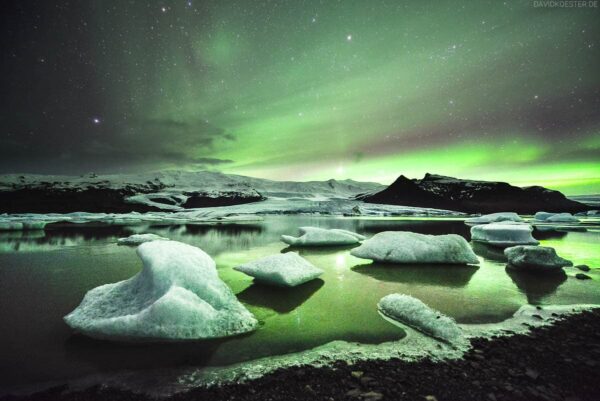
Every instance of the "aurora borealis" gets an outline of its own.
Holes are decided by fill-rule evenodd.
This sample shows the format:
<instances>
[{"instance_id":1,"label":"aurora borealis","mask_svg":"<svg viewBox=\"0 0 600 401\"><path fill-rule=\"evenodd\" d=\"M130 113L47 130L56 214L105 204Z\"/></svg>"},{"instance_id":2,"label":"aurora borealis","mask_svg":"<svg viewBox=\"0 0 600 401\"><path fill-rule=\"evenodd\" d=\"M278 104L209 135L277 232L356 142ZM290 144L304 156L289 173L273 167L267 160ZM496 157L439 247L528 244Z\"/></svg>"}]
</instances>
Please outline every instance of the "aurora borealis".
<instances>
[{"instance_id":1,"label":"aurora borealis","mask_svg":"<svg viewBox=\"0 0 600 401\"><path fill-rule=\"evenodd\" d=\"M113 1L74 2L12 1L3 12L2 106L0 140L1 172L71 173L136 171L167 168L206 169L274 179L298 180L342 178L389 183L401 174L417 178L428 172L474 179L505 180L517 185L541 184L571 194L600 193L600 10L596 7L536 7L532 1L237 1Z\"/></svg>"}]
</instances>

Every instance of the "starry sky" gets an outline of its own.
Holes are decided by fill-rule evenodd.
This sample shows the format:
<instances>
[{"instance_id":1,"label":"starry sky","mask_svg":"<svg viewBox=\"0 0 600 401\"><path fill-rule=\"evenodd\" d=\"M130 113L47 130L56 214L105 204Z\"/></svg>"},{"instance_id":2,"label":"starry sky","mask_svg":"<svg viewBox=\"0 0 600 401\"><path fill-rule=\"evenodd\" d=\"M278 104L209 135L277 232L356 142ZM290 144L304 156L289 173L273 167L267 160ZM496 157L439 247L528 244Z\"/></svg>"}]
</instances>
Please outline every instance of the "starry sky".
<instances>
[{"instance_id":1,"label":"starry sky","mask_svg":"<svg viewBox=\"0 0 600 401\"><path fill-rule=\"evenodd\" d=\"M540 184L572 194L600 193L600 7L550 7L531 1L290 0L142 1L127 0L63 1L21 1L3 1L2 26L2 107L0 111L0 172L72 173L103 172L135 172L165 169L212 170L275 179L300 180L343 178L390 183L401 174L416 178L428 172L474 179L501 180L520 185Z\"/></svg>"}]
</instances>

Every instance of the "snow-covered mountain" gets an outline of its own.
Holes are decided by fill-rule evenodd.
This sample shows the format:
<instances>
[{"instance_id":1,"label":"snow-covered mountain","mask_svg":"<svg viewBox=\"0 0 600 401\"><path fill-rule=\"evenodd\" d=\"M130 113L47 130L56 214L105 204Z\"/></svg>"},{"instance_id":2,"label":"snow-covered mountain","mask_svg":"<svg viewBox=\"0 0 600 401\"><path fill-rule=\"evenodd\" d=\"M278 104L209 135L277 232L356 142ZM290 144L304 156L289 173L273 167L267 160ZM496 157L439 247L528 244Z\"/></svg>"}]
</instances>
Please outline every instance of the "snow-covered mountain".
<instances>
[{"instance_id":1,"label":"snow-covered mountain","mask_svg":"<svg viewBox=\"0 0 600 401\"><path fill-rule=\"evenodd\" d=\"M345 180L311 181L307 182L277 181L205 171L197 172L174 171L152 173L99 175L93 174L78 176L34 175L15 174L0 175L0 212L16 213L25 212L37 212L41 213L56 212L62 213L76 211L103 212L117 212L171 210L179 210L191 208L232 205L258 201L271 198L349 199L361 193L380 190L384 188L382 184Z\"/></svg>"}]
</instances>

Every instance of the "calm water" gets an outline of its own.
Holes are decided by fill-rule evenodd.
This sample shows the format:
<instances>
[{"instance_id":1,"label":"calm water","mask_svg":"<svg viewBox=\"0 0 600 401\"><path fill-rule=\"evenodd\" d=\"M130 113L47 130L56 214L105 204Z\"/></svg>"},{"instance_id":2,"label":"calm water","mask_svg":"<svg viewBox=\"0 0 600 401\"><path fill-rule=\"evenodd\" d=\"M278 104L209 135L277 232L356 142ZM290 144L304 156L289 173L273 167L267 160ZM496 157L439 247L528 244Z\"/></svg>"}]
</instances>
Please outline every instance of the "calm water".
<instances>
[{"instance_id":1,"label":"calm water","mask_svg":"<svg viewBox=\"0 0 600 401\"><path fill-rule=\"evenodd\" d=\"M463 323L500 321L510 316L523 304L600 303L600 275L593 270L590 274L595 280L581 281L572 277L577 271L570 267L564 276L542 277L507 271L500 251L476 245L475 250L483 259L481 267L421 266L386 266L351 257L349 248L319 249L301 249L300 254L326 272L320 279L293 289L276 289L254 284L250 278L233 270L234 266L269 254L290 251L279 239L280 234L296 234L297 227L306 225L346 229L370 236L380 231L403 230L434 234L454 233L469 237L469 228L459 220L333 218L298 216L273 216L253 225L95 228L55 227L40 232L0 233L0 342L0 393L33 383L74 378L99 372L179 366L218 366L265 356L300 351L335 340L377 343L403 338L404 331L383 320L376 311L376 304L381 297L393 292L408 293ZM253 333L229 339L166 345L130 345L95 341L73 334L61 318L76 307L88 289L107 283L127 279L139 271L142 266L133 248L116 246L116 239L136 232L151 232L200 247L215 258L221 277L261 322L261 327ZM581 264L600 267L600 230L590 225L587 232L566 232L550 231L533 233L543 244L555 247L560 255Z\"/></svg>"}]
</instances>

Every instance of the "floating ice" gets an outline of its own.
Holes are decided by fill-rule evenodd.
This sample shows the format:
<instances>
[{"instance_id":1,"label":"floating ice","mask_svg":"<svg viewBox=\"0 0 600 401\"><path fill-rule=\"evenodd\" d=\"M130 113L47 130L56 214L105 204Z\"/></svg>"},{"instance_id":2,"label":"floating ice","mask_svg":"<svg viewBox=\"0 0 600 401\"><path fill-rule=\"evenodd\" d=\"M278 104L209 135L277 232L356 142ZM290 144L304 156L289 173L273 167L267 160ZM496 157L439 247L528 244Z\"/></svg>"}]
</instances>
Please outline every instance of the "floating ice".
<instances>
[{"instance_id":1,"label":"floating ice","mask_svg":"<svg viewBox=\"0 0 600 401\"><path fill-rule=\"evenodd\" d=\"M94 338L139 341L172 341L224 337L255 330L258 321L236 298L227 286L218 276L214 261L208 255L198 248L174 241L151 241L138 246L137 252L143 263L142 271L127 280L94 288L87 293L79 306L64 318L67 324L76 330Z\"/></svg>"},{"instance_id":2,"label":"floating ice","mask_svg":"<svg viewBox=\"0 0 600 401\"><path fill-rule=\"evenodd\" d=\"M298 237L294 237L286 235L281 235L281 240L289 245L298 246L320 246L351 245L358 244L360 241L365 239L365 237L353 232L341 229L326 229L315 227L300 227L299 231L301 235Z\"/></svg>"},{"instance_id":3,"label":"floating ice","mask_svg":"<svg viewBox=\"0 0 600 401\"><path fill-rule=\"evenodd\" d=\"M511 222L501 222L475 226L471 227L471 240L497 246L530 245L536 245L540 243L532 237L532 233L533 229L530 225Z\"/></svg>"},{"instance_id":4,"label":"floating ice","mask_svg":"<svg viewBox=\"0 0 600 401\"><path fill-rule=\"evenodd\" d=\"M537 212L534 217L536 221L542 221L552 223L576 223L581 222L570 213L555 213L541 212Z\"/></svg>"},{"instance_id":5,"label":"floating ice","mask_svg":"<svg viewBox=\"0 0 600 401\"><path fill-rule=\"evenodd\" d=\"M323 270L316 267L293 251L288 253L272 255L234 268L236 270L253 277L258 281L268 284L279 286L293 287L305 283L314 279L323 274Z\"/></svg>"},{"instance_id":6,"label":"floating ice","mask_svg":"<svg viewBox=\"0 0 600 401\"><path fill-rule=\"evenodd\" d=\"M498 213L494 213L466 219L464 223L471 224L483 224L499 222L506 221L519 222L523 222L523 219L517 214L513 212L500 212Z\"/></svg>"},{"instance_id":7,"label":"floating ice","mask_svg":"<svg viewBox=\"0 0 600 401\"><path fill-rule=\"evenodd\" d=\"M533 270L554 270L558 271L567 266L572 266L572 262L562 258L557 255L555 249L550 247L536 246L521 245L508 248L503 251L508 260L508 266L522 269Z\"/></svg>"},{"instance_id":8,"label":"floating ice","mask_svg":"<svg viewBox=\"0 0 600 401\"><path fill-rule=\"evenodd\" d=\"M458 264L478 264L479 261L466 240L457 234L439 235L429 235L400 231L380 232L367 240L360 246L351 250L353 256L385 263L435 263Z\"/></svg>"},{"instance_id":9,"label":"floating ice","mask_svg":"<svg viewBox=\"0 0 600 401\"><path fill-rule=\"evenodd\" d=\"M405 324L433 337L451 343L462 337L462 332L460 328L453 319L429 307L418 299L408 295L400 294L391 294L384 297L379 301L378 306L379 310L386 316Z\"/></svg>"},{"instance_id":10,"label":"floating ice","mask_svg":"<svg viewBox=\"0 0 600 401\"><path fill-rule=\"evenodd\" d=\"M144 234L134 234L128 237L124 238L119 238L117 242L120 245L139 245L143 243L152 241L161 240L170 240L155 234L149 233Z\"/></svg>"}]
</instances>

